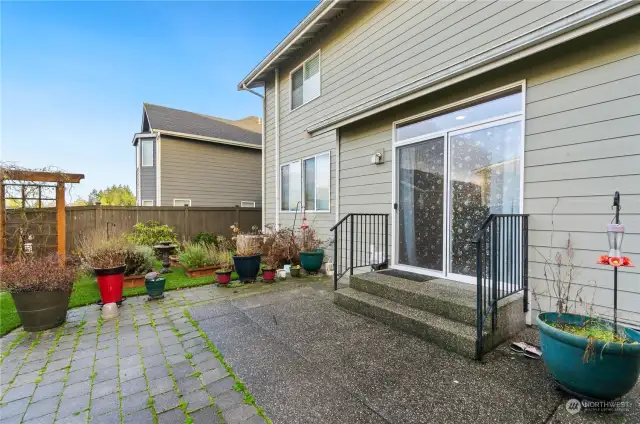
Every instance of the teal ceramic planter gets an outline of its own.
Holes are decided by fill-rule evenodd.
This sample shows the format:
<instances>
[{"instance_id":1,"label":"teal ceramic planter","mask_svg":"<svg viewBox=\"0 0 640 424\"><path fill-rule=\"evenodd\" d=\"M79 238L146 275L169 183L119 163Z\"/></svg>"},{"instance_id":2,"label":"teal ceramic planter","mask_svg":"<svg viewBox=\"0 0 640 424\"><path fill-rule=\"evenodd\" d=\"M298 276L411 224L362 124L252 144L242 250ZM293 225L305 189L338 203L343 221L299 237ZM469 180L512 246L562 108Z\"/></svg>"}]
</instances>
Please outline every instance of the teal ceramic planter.
<instances>
[{"instance_id":1,"label":"teal ceramic planter","mask_svg":"<svg viewBox=\"0 0 640 424\"><path fill-rule=\"evenodd\" d=\"M300 252L300 263L302 267L306 271L310 273L317 273L322 266L324 255L324 249L316 249L316 252Z\"/></svg>"},{"instance_id":2,"label":"teal ceramic planter","mask_svg":"<svg viewBox=\"0 0 640 424\"><path fill-rule=\"evenodd\" d=\"M629 392L635 385L640 374L640 344L632 344L606 343L599 341L593 343L594 352L590 357L588 362L584 362L584 357L588 342L588 338L576 336L552 327L549 323L558 322L581 325L586 317L574 314L540 313L536 320L540 335L540 340L543 358L547 369L561 385L577 394L600 400L611 400L619 398ZM640 343L640 333L632 329L619 325L630 339ZM608 321L600 320L605 325L613 328L613 324Z\"/></svg>"},{"instance_id":3,"label":"teal ceramic planter","mask_svg":"<svg viewBox=\"0 0 640 424\"><path fill-rule=\"evenodd\" d=\"M165 289L166 279L165 277L159 277L155 279L145 279L145 286L148 294L151 300L159 299L163 298L163 293Z\"/></svg>"}]
</instances>

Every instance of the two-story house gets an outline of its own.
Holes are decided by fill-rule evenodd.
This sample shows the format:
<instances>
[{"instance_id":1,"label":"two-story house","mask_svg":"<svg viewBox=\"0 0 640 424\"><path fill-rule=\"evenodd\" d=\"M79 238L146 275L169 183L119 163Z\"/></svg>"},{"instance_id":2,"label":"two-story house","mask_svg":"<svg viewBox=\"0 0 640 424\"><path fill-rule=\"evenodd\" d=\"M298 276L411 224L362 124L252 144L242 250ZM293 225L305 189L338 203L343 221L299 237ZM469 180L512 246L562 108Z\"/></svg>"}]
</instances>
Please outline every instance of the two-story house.
<instances>
[{"instance_id":1,"label":"two-story house","mask_svg":"<svg viewBox=\"0 0 640 424\"><path fill-rule=\"evenodd\" d=\"M232 206L259 207L261 203L261 151L262 147L261 128L261 119L253 116L234 121L145 103L143 108L141 132L134 135L132 142L136 153L136 195L139 206L203 206L226 207Z\"/></svg>"},{"instance_id":2,"label":"two-story house","mask_svg":"<svg viewBox=\"0 0 640 424\"><path fill-rule=\"evenodd\" d=\"M561 295L554 290L549 269L558 251L565 256L569 235L572 243L573 285L568 296L571 307L579 308L577 294L594 303L596 312L610 318L614 300L612 270L596 263L599 255L608 253L606 230L613 217L612 202L615 190L621 192L622 221L627 227L622 251L640 263L640 3L625 0L485 2L401 1L358 2L338 0L320 2L239 84L238 89L265 87L264 223L291 227L296 213L304 206L306 217L323 238L333 241L327 255L339 275L383 256L397 275L422 276L443 290L425 293L397 280L351 282L352 288L337 291L341 304L371 315L394 317L395 303L409 295L437 297L450 286L452 298L469 289L470 295L435 312L457 323L477 324L474 318L498 308L496 295L521 293L527 322L532 323L531 310L553 310ZM622 268L619 273L617 314L620 321L640 325L640 274L637 268ZM477 293L476 287L486 288L504 284L495 294ZM476 239L492 248L478 256ZM473 311L470 319L463 317L466 306ZM411 306L420 310L430 303L426 301ZM560 279L566 279L567 266L562 266ZM478 314L475 301L484 306Z\"/></svg>"}]
</instances>

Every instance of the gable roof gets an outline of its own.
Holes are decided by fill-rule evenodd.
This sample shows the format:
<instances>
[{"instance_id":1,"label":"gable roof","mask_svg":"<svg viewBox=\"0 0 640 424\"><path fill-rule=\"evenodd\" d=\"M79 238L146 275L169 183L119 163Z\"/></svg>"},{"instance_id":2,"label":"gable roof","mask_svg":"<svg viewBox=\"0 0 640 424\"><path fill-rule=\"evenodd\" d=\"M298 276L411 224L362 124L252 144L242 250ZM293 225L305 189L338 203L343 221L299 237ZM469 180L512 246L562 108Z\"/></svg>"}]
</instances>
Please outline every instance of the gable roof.
<instances>
[{"instance_id":1,"label":"gable roof","mask_svg":"<svg viewBox=\"0 0 640 424\"><path fill-rule=\"evenodd\" d=\"M149 131L169 134L179 136L216 142L228 142L248 145L261 147L261 123L259 117L251 116L238 120L229 120L162 106L144 103L143 109L149 124Z\"/></svg>"}]
</instances>

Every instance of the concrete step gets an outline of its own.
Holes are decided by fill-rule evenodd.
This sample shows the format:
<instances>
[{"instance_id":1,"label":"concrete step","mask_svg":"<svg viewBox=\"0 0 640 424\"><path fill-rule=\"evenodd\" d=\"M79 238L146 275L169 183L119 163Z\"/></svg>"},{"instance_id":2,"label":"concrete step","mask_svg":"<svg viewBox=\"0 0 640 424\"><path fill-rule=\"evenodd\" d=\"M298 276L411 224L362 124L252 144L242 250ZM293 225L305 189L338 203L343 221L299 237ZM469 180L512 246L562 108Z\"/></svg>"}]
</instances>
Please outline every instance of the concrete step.
<instances>
[{"instance_id":1,"label":"concrete step","mask_svg":"<svg viewBox=\"0 0 640 424\"><path fill-rule=\"evenodd\" d=\"M475 326L452 320L436 314L369 293L351 288L345 288L334 292L334 303L348 310L367 316L385 324L416 336L422 339L436 344L446 349L470 358L475 358L476 334ZM485 350L492 348L485 334Z\"/></svg>"},{"instance_id":2,"label":"concrete step","mask_svg":"<svg viewBox=\"0 0 640 424\"><path fill-rule=\"evenodd\" d=\"M423 277L422 281L417 281L416 274L393 271L393 275L388 275L390 271L372 272L350 276L350 288L371 294L414 308L429 312L453 320L476 327L476 291L475 286L450 280L427 277ZM394 275L401 275L405 278L401 278Z\"/></svg>"}]
</instances>

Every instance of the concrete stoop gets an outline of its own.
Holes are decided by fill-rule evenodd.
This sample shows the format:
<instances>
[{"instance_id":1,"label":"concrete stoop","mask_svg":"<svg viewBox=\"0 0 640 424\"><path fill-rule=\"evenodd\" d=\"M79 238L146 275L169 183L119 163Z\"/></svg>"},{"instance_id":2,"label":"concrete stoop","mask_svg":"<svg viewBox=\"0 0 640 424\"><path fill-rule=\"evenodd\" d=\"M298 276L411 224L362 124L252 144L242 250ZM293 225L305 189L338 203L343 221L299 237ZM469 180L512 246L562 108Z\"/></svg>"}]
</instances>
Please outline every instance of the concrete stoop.
<instances>
[{"instance_id":1,"label":"concrete stoop","mask_svg":"<svg viewBox=\"0 0 640 424\"><path fill-rule=\"evenodd\" d=\"M425 277L391 271L382 271L350 276L350 287L335 291L334 302L345 309L367 316L385 324L399 329L467 357L474 358L476 342L476 291L475 286L448 280ZM483 334L484 352L489 351L506 339L525 328L525 315L523 311L523 294L519 293L498 301L497 329L491 332L491 316L487 319Z\"/></svg>"}]
</instances>

